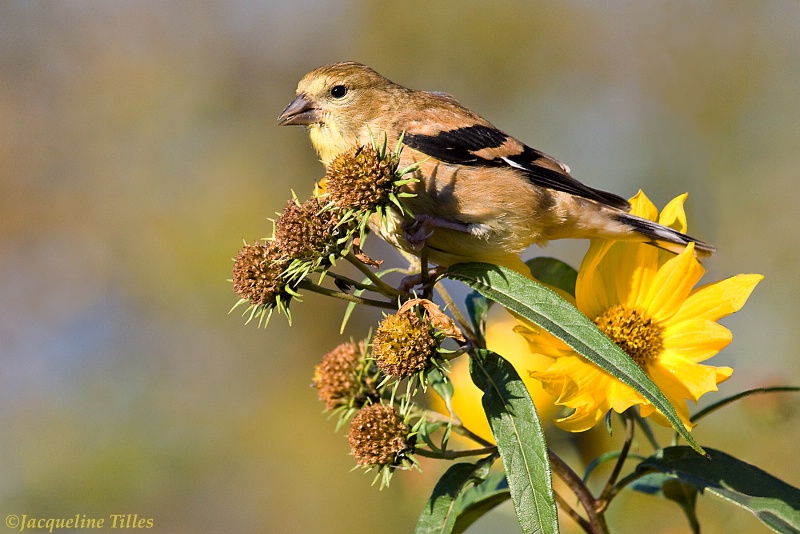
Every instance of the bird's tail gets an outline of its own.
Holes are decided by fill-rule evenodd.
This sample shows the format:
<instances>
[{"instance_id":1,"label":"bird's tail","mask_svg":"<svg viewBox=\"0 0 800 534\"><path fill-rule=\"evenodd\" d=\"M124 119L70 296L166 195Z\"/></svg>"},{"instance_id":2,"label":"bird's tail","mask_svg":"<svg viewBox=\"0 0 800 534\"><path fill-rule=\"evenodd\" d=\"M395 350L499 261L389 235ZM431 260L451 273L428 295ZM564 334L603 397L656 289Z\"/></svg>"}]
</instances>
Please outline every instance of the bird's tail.
<instances>
[{"instance_id":1,"label":"bird's tail","mask_svg":"<svg viewBox=\"0 0 800 534\"><path fill-rule=\"evenodd\" d=\"M716 251L715 247L668 227L640 217L627 213L620 213L616 215L618 221L644 237L643 241L657 247L677 254L683 251L689 243L695 242L695 250L698 257L707 257L711 255Z\"/></svg>"}]
</instances>

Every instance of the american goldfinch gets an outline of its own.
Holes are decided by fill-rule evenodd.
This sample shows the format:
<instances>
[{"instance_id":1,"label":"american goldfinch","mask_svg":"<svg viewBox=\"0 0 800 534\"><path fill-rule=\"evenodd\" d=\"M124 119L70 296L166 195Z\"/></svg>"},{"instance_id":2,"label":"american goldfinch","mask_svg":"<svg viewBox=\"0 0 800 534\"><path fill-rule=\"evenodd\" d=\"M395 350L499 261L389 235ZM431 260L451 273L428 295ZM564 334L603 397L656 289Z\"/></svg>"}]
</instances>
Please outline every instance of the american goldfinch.
<instances>
[{"instance_id":1,"label":"american goldfinch","mask_svg":"<svg viewBox=\"0 0 800 534\"><path fill-rule=\"evenodd\" d=\"M420 181L403 186L416 195L404 200L416 218L418 238L420 222L425 229L422 234L431 262L444 266L459 262L484 261L522 270L519 254L530 245L563 238L598 238L645 242L676 253L694 241L698 255L710 255L715 248L672 229L627 213L630 204L619 196L589 187L571 177L568 166L508 135L445 93L412 90L394 83L363 64L346 62L319 67L300 79L294 99L279 116L279 125L307 125L313 145L326 167L339 154L353 147L385 138L391 148L402 138L401 168L414 163L419 165L413 176ZM395 215L395 221L370 226L396 247L407 252L419 247L408 227L415 226Z\"/></svg>"}]
</instances>

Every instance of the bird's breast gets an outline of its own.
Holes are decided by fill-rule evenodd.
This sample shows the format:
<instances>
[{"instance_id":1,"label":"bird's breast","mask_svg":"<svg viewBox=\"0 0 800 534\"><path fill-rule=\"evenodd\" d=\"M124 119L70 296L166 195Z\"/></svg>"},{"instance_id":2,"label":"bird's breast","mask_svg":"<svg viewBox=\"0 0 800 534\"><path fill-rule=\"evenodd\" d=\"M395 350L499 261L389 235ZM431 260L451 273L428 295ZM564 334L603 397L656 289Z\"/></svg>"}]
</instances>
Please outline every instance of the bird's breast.
<instances>
[{"instance_id":1,"label":"bird's breast","mask_svg":"<svg viewBox=\"0 0 800 534\"><path fill-rule=\"evenodd\" d=\"M348 138L337 125L326 122L322 123L313 124L309 126L309 137L323 164L326 166L338 155L350 149L356 141Z\"/></svg>"}]
</instances>

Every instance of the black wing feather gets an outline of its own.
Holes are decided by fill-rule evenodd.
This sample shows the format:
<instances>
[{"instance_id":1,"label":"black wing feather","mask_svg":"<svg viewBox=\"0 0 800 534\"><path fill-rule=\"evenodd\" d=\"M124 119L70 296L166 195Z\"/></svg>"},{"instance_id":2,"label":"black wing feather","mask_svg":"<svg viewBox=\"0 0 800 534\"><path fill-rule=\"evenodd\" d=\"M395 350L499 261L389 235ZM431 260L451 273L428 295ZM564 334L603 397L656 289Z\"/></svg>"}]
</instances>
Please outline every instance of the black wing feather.
<instances>
[{"instance_id":1,"label":"black wing feather","mask_svg":"<svg viewBox=\"0 0 800 534\"><path fill-rule=\"evenodd\" d=\"M509 137L498 130L483 126L477 125L445 131L441 131L435 136L410 134L406 133L403 139L403 143L427 155L451 164L475 165L492 165L492 161L476 156L475 152L488 148L496 148L502 146Z\"/></svg>"},{"instance_id":2,"label":"black wing feather","mask_svg":"<svg viewBox=\"0 0 800 534\"><path fill-rule=\"evenodd\" d=\"M477 156L475 152L489 148L498 148L508 140L509 136L494 128L483 125L476 125L442 132L434 136L406 133L403 139L404 144L422 153L447 163L474 166L501 167L512 167L524 173L534 184L565 192L602 203L623 210L628 210L630 206L626 200L614 194L588 187L567 174L542 165L537 161L550 157L526 145L522 153L504 158L487 159Z\"/></svg>"}]
</instances>

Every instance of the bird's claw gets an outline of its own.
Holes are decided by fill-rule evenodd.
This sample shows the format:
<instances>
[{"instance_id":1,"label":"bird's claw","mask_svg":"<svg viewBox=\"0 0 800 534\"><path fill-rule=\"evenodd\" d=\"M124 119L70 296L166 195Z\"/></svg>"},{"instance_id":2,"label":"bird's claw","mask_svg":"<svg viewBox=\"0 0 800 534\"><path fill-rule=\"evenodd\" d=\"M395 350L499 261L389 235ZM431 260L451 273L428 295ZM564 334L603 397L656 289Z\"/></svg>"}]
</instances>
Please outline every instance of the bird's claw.
<instances>
[{"instance_id":1,"label":"bird's claw","mask_svg":"<svg viewBox=\"0 0 800 534\"><path fill-rule=\"evenodd\" d=\"M437 225L434 217L424 214L417 214L413 222L407 224L405 228L406 239L413 250L418 251L422 249L426 240L433 235L434 229Z\"/></svg>"},{"instance_id":2,"label":"bird's claw","mask_svg":"<svg viewBox=\"0 0 800 534\"><path fill-rule=\"evenodd\" d=\"M423 284L431 285L436 282L439 277L447 270L445 267L435 266L428 269L427 276L424 278L422 273L418 273L404 277L401 281L398 289L405 293L410 293L413 288L417 286L423 285L423 289L427 288Z\"/></svg>"}]
</instances>

